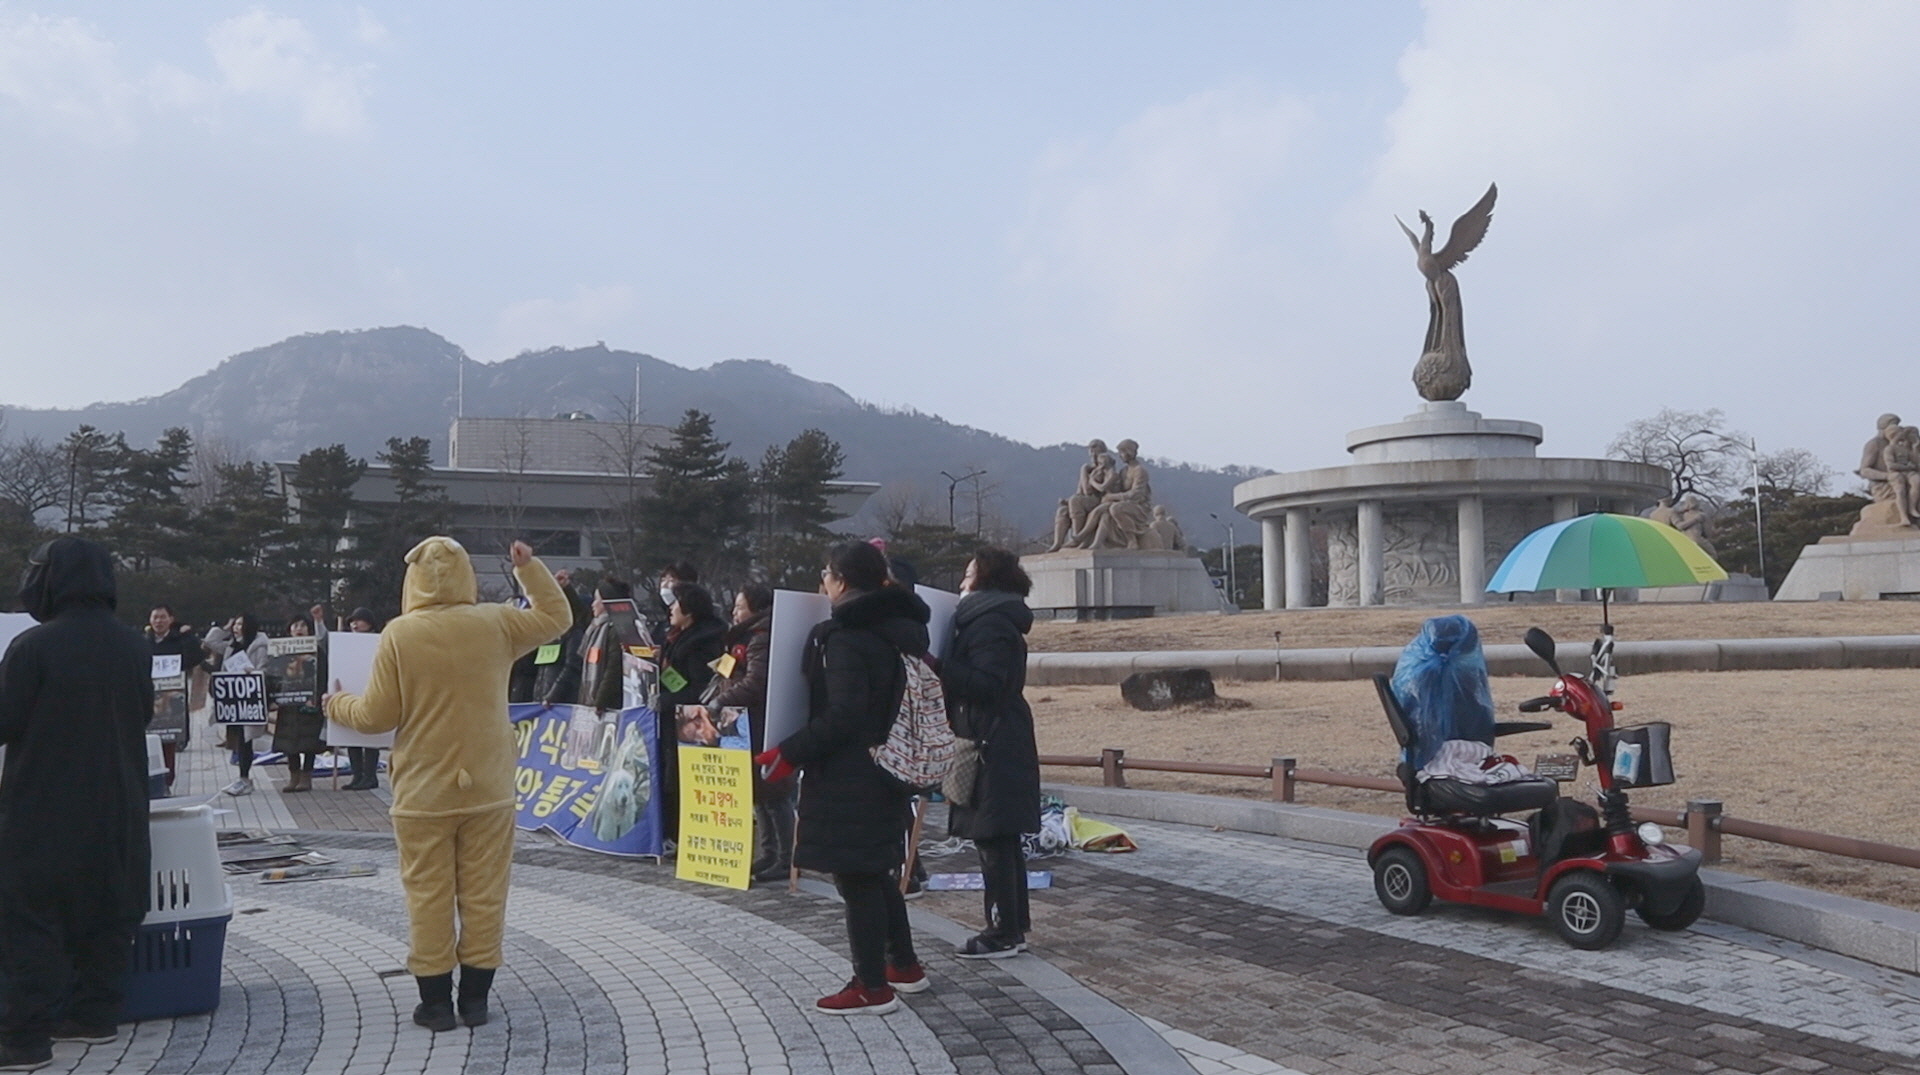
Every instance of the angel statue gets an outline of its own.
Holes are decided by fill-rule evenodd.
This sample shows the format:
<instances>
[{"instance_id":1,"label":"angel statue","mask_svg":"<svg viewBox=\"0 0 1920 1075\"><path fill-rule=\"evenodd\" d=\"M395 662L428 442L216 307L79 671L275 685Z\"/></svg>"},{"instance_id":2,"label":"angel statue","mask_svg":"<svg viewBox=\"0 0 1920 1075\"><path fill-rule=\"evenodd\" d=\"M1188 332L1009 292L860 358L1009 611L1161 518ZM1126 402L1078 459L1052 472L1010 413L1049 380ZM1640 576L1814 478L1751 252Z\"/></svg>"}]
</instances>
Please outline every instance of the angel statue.
<instances>
[{"instance_id":1,"label":"angel statue","mask_svg":"<svg viewBox=\"0 0 1920 1075\"><path fill-rule=\"evenodd\" d=\"M1436 252L1432 248L1434 222L1425 210L1418 212L1424 233L1418 238L1399 218L1395 218L1417 251L1417 266L1427 281L1430 304L1430 319L1423 351L1412 377L1422 398L1431 401L1456 400L1471 384L1471 369L1466 355L1458 283L1450 270L1464 261L1486 236L1498 187L1493 184L1476 204L1454 222L1445 247Z\"/></svg>"}]
</instances>

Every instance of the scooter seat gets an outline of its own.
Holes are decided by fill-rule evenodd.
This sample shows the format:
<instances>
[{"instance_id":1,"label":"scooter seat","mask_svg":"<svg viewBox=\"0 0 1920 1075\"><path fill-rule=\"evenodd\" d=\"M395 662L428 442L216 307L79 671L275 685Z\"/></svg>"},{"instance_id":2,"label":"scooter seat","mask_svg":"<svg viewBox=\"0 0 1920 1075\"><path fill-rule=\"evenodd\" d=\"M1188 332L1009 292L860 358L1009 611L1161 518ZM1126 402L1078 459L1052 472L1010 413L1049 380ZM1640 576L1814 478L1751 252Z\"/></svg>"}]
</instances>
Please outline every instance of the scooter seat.
<instances>
[{"instance_id":1,"label":"scooter seat","mask_svg":"<svg viewBox=\"0 0 1920 1075\"><path fill-rule=\"evenodd\" d=\"M1417 806L1424 812L1439 814L1454 813L1487 816L1543 808L1559 796L1558 782L1544 777L1529 778L1496 784L1480 785L1444 778L1430 779L1419 783L1416 794Z\"/></svg>"}]
</instances>

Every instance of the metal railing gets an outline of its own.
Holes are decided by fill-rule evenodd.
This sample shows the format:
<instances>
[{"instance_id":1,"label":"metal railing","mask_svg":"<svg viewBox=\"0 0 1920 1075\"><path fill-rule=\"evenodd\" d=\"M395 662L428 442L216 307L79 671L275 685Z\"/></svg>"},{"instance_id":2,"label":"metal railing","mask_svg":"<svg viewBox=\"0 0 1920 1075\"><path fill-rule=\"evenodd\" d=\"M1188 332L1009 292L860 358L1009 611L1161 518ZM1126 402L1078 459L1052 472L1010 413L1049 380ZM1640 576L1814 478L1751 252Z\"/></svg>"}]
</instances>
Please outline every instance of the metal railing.
<instances>
[{"instance_id":1,"label":"metal railing","mask_svg":"<svg viewBox=\"0 0 1920 1075\"><path fill-rule=\"evenodd\" d=\"M1920 869L1920 849L1748 820L1724 814L1721 800L1690 799L1685 812L1633 806L1632 819L1687 830L1689 845L1699 850L1707 864L1721 861L1723 836L1733 836L1806 850ZM1403 794L1403 786L1397 779L1298 766L1295 757L1275 757L1268 766L1129 758L1123 748L1106 748L1098 755L1040 755L1040 765L1101 769L1104 786L1125 788L1127 770L1227 776L1270 781L1272 801L1294 803L1299 783Z\"/></svg>"}]
</instances>

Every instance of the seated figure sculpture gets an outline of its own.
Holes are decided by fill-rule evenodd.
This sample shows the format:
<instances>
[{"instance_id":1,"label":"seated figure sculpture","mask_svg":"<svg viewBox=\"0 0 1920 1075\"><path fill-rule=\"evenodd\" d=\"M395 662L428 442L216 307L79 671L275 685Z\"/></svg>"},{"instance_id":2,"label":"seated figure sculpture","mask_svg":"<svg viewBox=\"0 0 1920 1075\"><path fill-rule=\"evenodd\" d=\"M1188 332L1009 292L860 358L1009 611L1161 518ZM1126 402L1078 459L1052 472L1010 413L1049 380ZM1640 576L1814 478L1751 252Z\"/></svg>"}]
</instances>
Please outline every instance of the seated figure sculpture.
<instances>
[{"instance_id":1,"label":"seated figure sculpture","mask_svg":"<svg viewBox=\"0 0 1920 1075\"><path fill-rule=\"evenodd\" d=\"M1860 520L1849 533L1856 538L1897 537L1907 536L1916 525L1920 525L1920 498L1915 497L1916 486L1898 466L1909 454L1909 450L1899 444L1903 437L1901 419L1897 414L1889 413L1880 416L1876 423L1876 435L1863 446L1861 463L1855 473L1867 481L1871 503L1860 511Z\"/></svg>"},{"instance_id":2,"label":"seated figure sculpture","mask_svg":"<svg viewBox=\"0 0 1920 1075\"><path fill-rule=\"evenodd\" d=\"M1114 476L1114 463L1104 441L1096 438L1088 443L1089 461L1081 465L1075 493L1061 502L1056 514L1056 523L1050 552L1072 547L1086 547L1080 536L1087 528L1088 515L1099 505Z\"/></svg>"},{"instance_id":3,"label":"seated figure sculpture","mask_svg":"<svg viewBox=\"0 0 1920 1075\"><path fill-rule=\"evenodd\" d=\"M1132 549L1152 546L1145 545L1153 522L1150 478L1146 466L1138 460L1138 443L1128 438L1117 445L1122 467L1109 481L1099 504L1088 513L1085 523L1075 535L1074 543L1081 548Z\"/></svg>"}]
</instances>

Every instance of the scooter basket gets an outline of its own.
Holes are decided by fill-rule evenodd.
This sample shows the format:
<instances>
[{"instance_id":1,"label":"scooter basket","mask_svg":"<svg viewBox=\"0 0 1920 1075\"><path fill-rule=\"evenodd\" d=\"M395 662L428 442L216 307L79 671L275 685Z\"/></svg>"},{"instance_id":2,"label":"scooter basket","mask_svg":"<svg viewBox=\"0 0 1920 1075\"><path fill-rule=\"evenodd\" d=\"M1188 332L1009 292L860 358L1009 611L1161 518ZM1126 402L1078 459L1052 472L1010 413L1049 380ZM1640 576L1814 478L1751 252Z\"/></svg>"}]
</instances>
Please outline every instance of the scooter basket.
<instances>
[{"instance_id":1,"label":"scooter basket","mask_svg":"<svg viewBox=\"0 0 1920 1075\"><path fill-rule=\"evenodd\" d=\"M1608 735L1605 764L1610 767L1615 787L1630 788L1670 785L1675 781L1670 750L1671 724L1666 722L1651 722L1644 724L1614 728Z\"/></svg>"}]
</instances>

